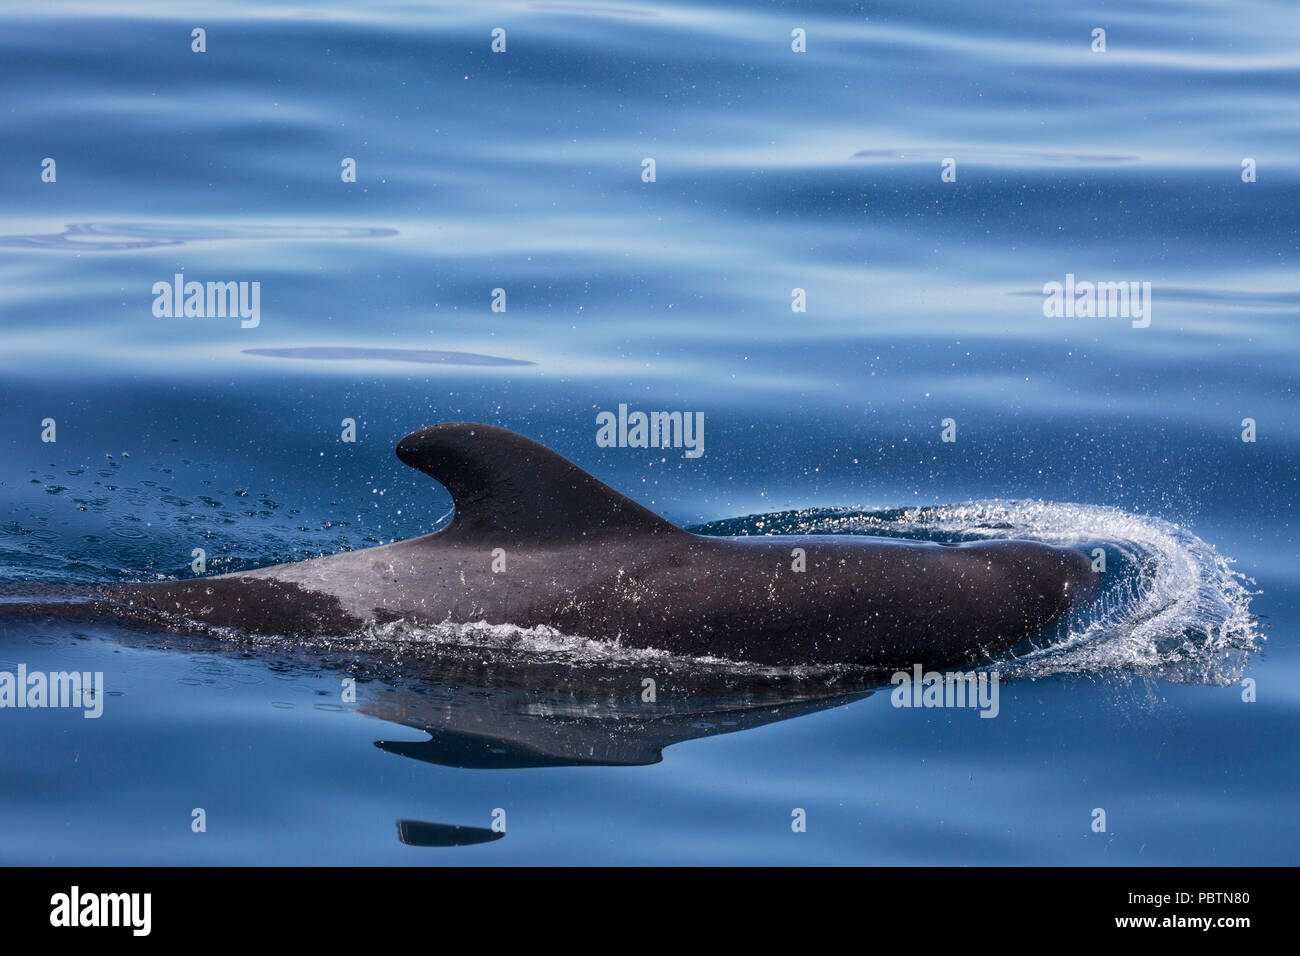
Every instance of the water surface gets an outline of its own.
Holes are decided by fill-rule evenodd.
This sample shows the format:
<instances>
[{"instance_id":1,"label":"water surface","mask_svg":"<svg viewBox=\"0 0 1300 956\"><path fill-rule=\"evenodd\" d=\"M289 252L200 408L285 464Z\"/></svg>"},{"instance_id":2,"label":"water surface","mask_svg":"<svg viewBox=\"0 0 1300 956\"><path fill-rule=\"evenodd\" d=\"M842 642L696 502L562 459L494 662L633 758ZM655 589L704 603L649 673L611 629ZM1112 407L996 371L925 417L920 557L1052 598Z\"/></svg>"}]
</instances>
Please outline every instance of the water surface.
<instances>
[{"instance_id":1,"label":"water surface","mask_svg":"<svg viewBox=\"0 0 1300 956\"><path fill-rule=\"evenodd\" d=\"M130 0L112 7L62 1L0 12L0 184L1 601L54 585L189 576L196 547L216 573L379 544L435 529L452 509L447 493L393 457L400 436L438 421L485 421L529 434L675 523L715 533L872 533L949 540L1022 535L1108 553L1099 603L984 668L1002 681L996 720L965 709L904 709L851 673L787 674L608 651L588 637L511 629L384 629L318 648L38 616L0 620L0 669L103 671L103 717L67 710L0 710L0 860L10 863L449 863L1294 864L1300 671L1297 554L1297 174L1300 17L1289 3L878 4L598 3L174 5ZM595 415L619 407L705 413L705 455L597 446ZM1152 321L1044 318L1041 289L1065 278L1152 283ZM156 317L154 285L185 281L260 283L260 319ZM647 708L639 693L648 675L673 692ZM1091 52L1093 28L1107 30L1107 52Z\"/></svg>"}]
</instances>

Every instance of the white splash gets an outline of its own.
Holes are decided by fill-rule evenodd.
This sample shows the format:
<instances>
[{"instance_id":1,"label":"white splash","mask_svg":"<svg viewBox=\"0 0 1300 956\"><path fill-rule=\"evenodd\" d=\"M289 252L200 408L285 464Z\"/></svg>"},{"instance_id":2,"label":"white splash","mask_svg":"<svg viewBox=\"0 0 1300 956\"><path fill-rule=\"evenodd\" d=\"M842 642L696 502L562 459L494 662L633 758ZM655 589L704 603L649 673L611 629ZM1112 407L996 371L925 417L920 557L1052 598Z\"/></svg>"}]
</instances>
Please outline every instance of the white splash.
<instances>
[{"instance_id":1,"label":"white splash","mask_svg":"<svg viewBox=\"0 0 1300 956\"><path fill-rule=\"evenodd\" d=\"M966 539L1023 538L1084 550L1105 549L1107 562L1100 592L1090 606L1044 633L1051 643L1000 663L996 669L1007 676L1036 678L1057 674L1124 671L1184 683L1230 684L1241 676L1246 660L1263 639L1248 606L1254 582L1232 569L1232 560L1183 527L1157 518L1130 514L1113 507L1051 502L995 500L878 512L814 512L798 518L802 533L844 532Z\"/></svg>"}]
</instances>

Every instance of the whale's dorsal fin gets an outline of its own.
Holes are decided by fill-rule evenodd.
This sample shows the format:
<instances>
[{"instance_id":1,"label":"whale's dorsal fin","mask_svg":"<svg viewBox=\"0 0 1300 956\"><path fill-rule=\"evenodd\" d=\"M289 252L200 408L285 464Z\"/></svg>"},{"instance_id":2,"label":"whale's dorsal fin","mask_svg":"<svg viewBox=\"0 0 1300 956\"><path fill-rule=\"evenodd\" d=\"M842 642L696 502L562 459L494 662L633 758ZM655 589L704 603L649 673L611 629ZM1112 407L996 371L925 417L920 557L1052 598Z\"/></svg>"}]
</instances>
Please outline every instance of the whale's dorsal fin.
<instances>
[{"instance_id":1,"label":"whale's dorsal fin","mask_svg":"<svg viewBox=\"0 0 1300 956\"><path fill-rule=\"evenodd\" d=\"M467 535L505 537L517 540L569 540L586 535L685 534L680 529L585 472L576 465L537 442L503 428L464 422L433 425L409 434L397 444L396 454L402 462L429 475L447 488L455 504L455 517L445 532L459 538Z\"/></svg>"}]
</instances>

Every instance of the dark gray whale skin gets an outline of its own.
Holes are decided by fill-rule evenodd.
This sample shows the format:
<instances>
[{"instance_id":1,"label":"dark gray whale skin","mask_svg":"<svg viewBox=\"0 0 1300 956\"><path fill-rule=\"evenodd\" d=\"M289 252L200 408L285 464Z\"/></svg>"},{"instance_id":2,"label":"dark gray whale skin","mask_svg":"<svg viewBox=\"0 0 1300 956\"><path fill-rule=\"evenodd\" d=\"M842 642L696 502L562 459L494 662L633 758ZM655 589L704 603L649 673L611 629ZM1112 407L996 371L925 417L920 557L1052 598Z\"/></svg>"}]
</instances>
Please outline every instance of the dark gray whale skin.
<instances>
[{"instance_id":1,"label":"dark gray whale skin","mask_svg":"<svg viewBox=\"0 0 1300 956\"><path fill-rule=\"evenodd\" d=\"M183 581L105 587L96 606L109 614L148 617L164 615L256 633L305 638L353 633L370 622L478 622L549 626L564 633L683 654L778 666L845 663L883 669L947 666L1004 650L1094 595L1098 578L1085 554L1034 542L1009 540L949 545L855 536L710 537L682 531L533 440L497 427L472 423L447 423L424 428L400 440L397 458L442 483L454 497L455 515L449 525L436 533L384 546L250 571ZM791 570L795 547L806 552L806 571ZM493 571L495 548L504 550L505 570Z\"/></svg>"}]
</instances>

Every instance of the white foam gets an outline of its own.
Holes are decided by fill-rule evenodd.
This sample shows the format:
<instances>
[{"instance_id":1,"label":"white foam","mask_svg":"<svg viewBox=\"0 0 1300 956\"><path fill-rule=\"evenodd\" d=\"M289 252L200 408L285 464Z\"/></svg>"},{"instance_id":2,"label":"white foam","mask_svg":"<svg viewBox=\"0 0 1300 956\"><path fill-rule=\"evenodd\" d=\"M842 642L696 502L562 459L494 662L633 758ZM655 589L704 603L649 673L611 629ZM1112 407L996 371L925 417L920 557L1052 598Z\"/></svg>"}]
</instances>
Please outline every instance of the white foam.
<instances>
[{"instance_id":1,"label":"white foam","mask_svg":"<svg viewBox=\"0 0 1300 956\"><path fill-rule=\"evenodd\" d=\"M1232 561L1186 529L1158 518L1134 515L1113 507L1053 502L992 500L881 512L837 512L799 519L802 533L852 531L913 537L958 536L965 539L1023 538L1090 551L1097 546L1106 550L1107 566L1099 593L1090 606L1048 632L1052 643L998 664L996 669L1007 676L1036 678L1057 674L1125 671L1179 682L1227 685L1241 677L1247 659L1263 639L1248 606L1254 582L1232 569Z\"/></svg>"}]
</instances>

